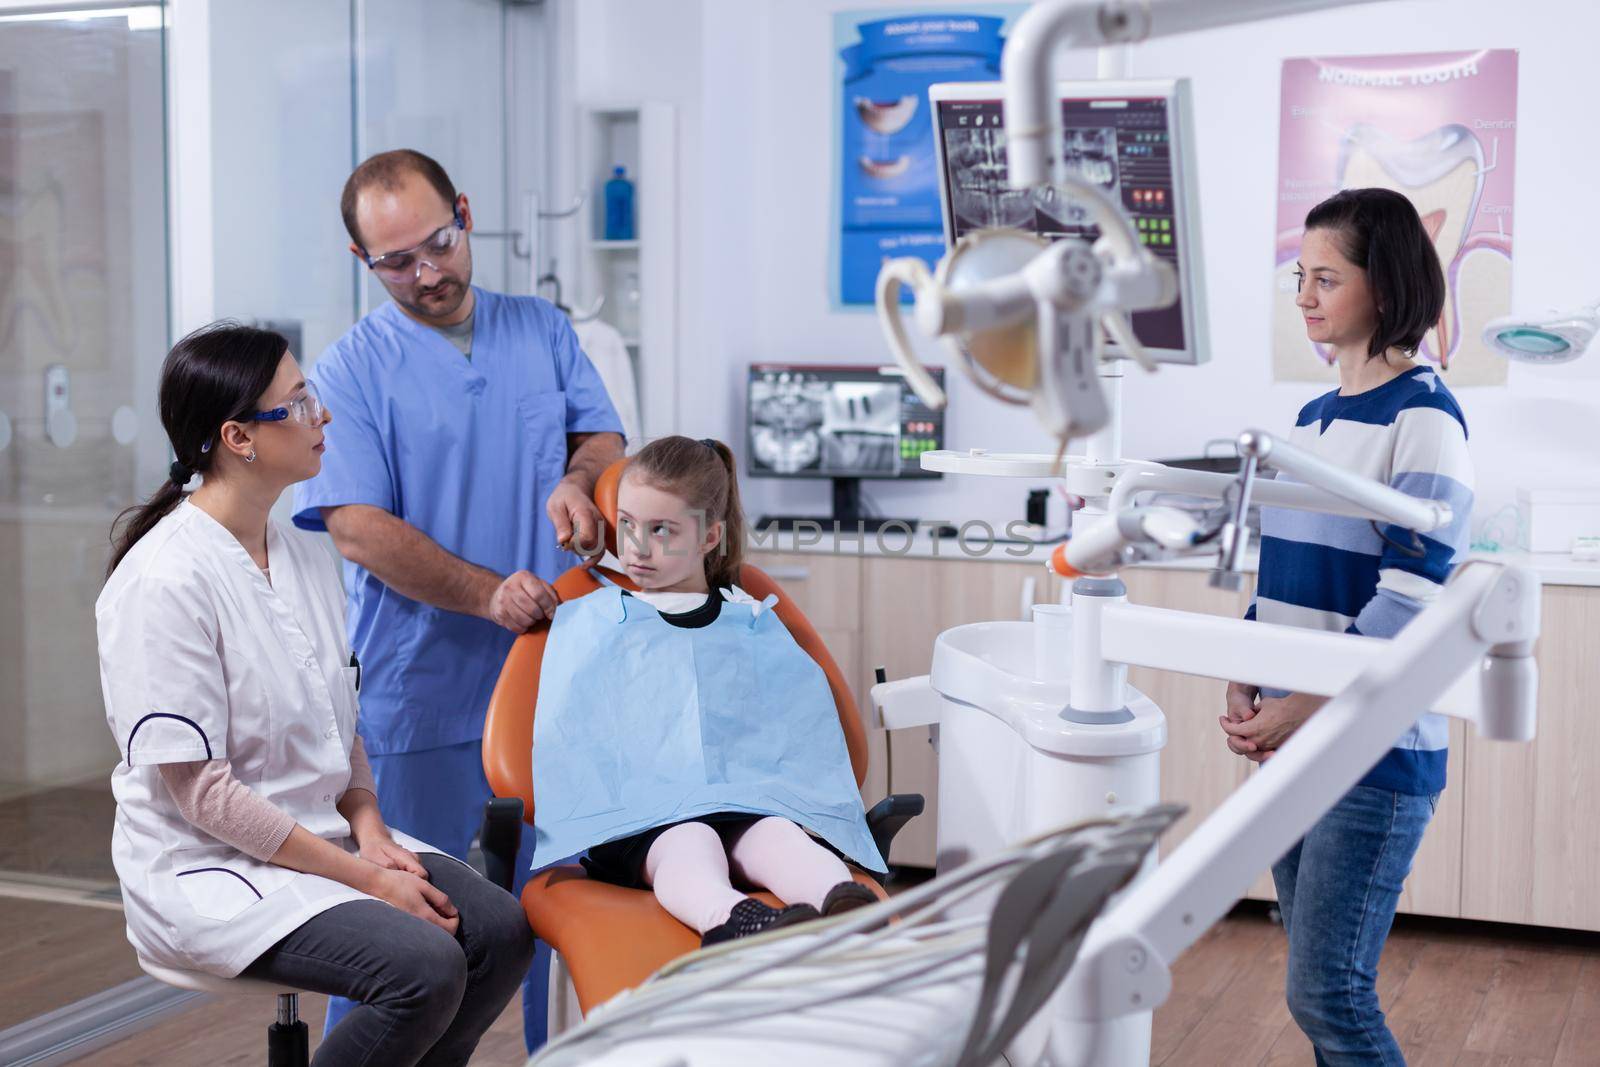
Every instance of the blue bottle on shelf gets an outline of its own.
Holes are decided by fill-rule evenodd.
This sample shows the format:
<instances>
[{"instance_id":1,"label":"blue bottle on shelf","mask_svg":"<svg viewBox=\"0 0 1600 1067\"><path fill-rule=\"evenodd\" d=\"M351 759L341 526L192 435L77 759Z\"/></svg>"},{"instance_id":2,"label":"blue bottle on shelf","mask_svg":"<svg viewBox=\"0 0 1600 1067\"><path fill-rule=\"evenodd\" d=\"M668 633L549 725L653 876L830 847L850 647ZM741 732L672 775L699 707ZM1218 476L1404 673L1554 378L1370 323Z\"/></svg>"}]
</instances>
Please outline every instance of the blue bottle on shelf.
<instances>
[{"instance_id":1,"label":"blue bottle on shelf","mask_svg":"<svg viewBox=\"0 0 1600 1067\"><path fill-rule=\"evenodd\" d=\"M625 166L614 166L613 177L604 184L605 211L604 240L635 240L634 203L634 185L625 175Z\"/></svg>"}]
</instances>

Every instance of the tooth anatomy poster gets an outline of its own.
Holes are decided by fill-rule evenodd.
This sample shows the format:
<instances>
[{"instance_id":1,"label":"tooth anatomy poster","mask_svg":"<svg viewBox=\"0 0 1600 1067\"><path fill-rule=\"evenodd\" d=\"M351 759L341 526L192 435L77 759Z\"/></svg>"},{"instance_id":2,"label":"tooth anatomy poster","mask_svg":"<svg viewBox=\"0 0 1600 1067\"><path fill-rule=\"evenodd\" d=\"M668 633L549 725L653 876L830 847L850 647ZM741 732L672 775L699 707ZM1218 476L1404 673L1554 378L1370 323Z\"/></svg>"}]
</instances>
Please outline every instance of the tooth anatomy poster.
<instances>
[{"instance_id":1,"label":"tooth anatomy poster","mask_svg":"<svg viewBox=\"0 0 1600 1067\"><path fill-rule=\"evenodd\" d=\"M1434 242L1446 276L1446 300L1438 322L1425 338L1418 354L1440 368L1450 386L1502 384L1506 379L1506 363L1483 344L1480 334L1487 321L1510 311L1518 53L1513 49L1340 58L1293 58L1282 63L1273 343L1274 378L1280 381L1337 381L1328 350L1310 341L1295 301L1295 268L1306 211L1337 190L1378 185L1401 192L1413 202Z\"/></svg>"},{"instance_id":2,"label":"tooth anatomy poster","mask_svg":"<svg viewBox=\"0 0 1600 1067\"><path fill-rule=\"evenodd\" d=\"M999 80L1005 23L1026 8L1026 4L974 4L950 10L838 13L833 18L838 70L835 107L839 132L838 243L834 260L834 299L840 305L872 305L878 268L883 259L915 254L933 264L944 251L933 133L927 95L928 86L944 82Z\"/></svg>"}]
</instances>

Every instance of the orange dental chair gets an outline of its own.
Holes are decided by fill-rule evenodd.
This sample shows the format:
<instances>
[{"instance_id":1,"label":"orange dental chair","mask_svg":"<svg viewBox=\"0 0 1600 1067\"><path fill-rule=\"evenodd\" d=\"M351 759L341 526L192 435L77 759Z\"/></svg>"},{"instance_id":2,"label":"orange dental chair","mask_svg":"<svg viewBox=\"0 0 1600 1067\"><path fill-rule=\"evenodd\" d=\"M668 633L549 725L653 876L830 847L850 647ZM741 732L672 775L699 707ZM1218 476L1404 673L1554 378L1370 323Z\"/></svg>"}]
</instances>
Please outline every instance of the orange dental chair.
<instances>
[{"instance_id":1,"label":"orange dental chair","mask_svg":"<svg viewBox=\"0 0 1600 1067\"><path fill-rule=\"evenodd\" d=\"M699 935L668 915L649 890L629 889L589 879L581 866L550 867L530 879L520 898L534 934L551 945L569 971L582 1012L641 983L666 963L699 949ZM523 822L533 825L536 811L532 785L531 756L540 669L549 630L547 621L515 640L490 699L483 741L483 760L487 779L495 795L486 808L481 844L489 878L510 891ZM868 771L866 735L847 683L813 627L770 577L748 562L741 569L739 586L758 600L773 592L780 597L774 610L799 645L823 668L834 697L855 778L859 787ZM867 814L868 827L882 855L887 859L893 835L924 808L924 797L910 794L886 797ZM604 518L606 547L616 555L616 491L626 459L613 464L597 482L594 498ZM553 584L563 603L602 587L586 567L574 567ZM871 874L852 867L852 876L882 897L885 892ZM606 570L607 577L626 589L638 588L626 575ZM772 905L778 902L769 893L752 894Z\"/></svg>"}]
</instances>

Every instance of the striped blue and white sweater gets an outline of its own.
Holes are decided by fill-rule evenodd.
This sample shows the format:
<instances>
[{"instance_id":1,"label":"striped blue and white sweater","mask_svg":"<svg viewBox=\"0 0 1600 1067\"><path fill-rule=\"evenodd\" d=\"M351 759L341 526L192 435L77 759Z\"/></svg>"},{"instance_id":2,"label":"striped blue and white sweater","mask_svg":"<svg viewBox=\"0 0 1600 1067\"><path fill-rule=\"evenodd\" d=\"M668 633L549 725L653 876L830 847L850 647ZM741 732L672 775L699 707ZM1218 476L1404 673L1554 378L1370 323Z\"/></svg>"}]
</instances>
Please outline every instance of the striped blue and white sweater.
<instances>
[{"instance_id":1,"label":"striped blue and white sweater","mask_svg":"<svg viewBox=\"0 0 1600 1067\"><path fill-rule=\"evenodd\" d=\"M1324 459L1418 497L1449 503L1454 519L1449 526L1421 536L1421 556L1398 549L1413 545L1410 532L1389 525L1380 533L1368 520L1283 509L1262 508L1259 585L1246 618L1323 630L1391 638L1432 600L1467 547L1473 498L1473 476L1464 417L1454 397L1429 367L1417 367L1374 389L1347 397L1331 391L1303 407L1289 440ZM1359 784L1411 794L1430 794L1444 789L1446 775L1448 727L1445 717L1427 712Z\"/></svg>"}]
</instances>

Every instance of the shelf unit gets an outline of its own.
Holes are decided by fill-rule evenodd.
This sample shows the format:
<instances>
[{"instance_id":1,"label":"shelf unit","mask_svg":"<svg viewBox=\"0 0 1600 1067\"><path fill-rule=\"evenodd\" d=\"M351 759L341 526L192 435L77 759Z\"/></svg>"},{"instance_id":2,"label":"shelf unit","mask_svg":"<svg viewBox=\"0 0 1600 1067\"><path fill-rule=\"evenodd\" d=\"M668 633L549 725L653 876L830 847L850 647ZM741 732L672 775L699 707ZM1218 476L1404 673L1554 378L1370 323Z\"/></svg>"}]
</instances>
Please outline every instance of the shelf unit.
<instances>
[{"instance_id":1,"label":"shelf unit","mask_svg":"<svg viewBox=\"0 0 1600 1067\"><path fill-rule=\"evenodd\" d=\"M647 439L673 432L678 423L677 170L676 114L673 105L650 101L582 105L579 110L579 187L587 193L589 206L578 247L579 307L592 307L597 298L605 297L598 315L621 333L633 367L642 434ZM635 240L604 240L604 186L616 165L624 166L634 186Z\"/></svg>"}]
</instances>

